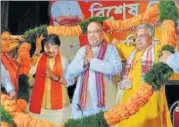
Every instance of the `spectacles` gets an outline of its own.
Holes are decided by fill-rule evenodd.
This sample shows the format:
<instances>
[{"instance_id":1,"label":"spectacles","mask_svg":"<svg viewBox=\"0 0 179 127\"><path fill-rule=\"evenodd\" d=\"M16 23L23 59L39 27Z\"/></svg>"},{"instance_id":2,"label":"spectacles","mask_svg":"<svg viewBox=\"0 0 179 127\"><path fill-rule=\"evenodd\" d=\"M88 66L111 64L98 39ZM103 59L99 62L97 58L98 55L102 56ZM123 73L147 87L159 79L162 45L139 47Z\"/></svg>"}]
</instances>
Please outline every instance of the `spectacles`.
<instances>
[{"instance_id":1,"label":"spectacles","mask_svg":"<svg viewBox=\"0 0 179 127\"><path fill-rule=\"evenodd\" d=\"M100 29L97 30L91 31L87 31L87 34L93 34L91 33L97 34L103 31Z\"/></svg>"}]
</instances>

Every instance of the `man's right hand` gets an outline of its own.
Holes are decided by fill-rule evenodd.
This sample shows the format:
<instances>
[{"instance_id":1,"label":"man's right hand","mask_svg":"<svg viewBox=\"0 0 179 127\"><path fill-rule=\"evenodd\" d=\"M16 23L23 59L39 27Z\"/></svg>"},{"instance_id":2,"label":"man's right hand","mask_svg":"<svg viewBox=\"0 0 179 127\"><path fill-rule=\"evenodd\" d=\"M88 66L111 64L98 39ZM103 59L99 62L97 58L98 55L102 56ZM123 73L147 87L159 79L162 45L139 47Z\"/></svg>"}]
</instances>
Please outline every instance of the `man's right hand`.
<instances>
[{"instance_id":1,"label":"man's right hand","mask_svg":"<svg viewBox=\"0 0 179 127\"><path fill-rule=\"evenodd\" d=\"M86 58L88 61L89 63L93 57L93 53L89 45L88 47L87 45L85 53L86 54Z\"/></svg>"},{"instance_id":2,"label":"man's right hand","mask_svg":"<svg viewBox=\"0 0 179 127\"><path fill-rule=\"evenodd\" d=\"M11 99L16 99L17 98L17 94L15 90L13 90L8 93L10 97L8 98Z\"/></svg>"},{"instance_id":3,"label":"man's right hand","mask_svg":"<svg viewBox=\"0 0 179 127\"><path fill-rule=\"evenodd\" d=\"M39 35L41 36L37 36L36 41L36 52L39 52L40 53L42 49L42 40L46 38L43 37L43 34Z\"/></svg>"},{"instance_id":4,"label":"man's right hand","mask_svg":"<svg viewBox=\"0 0 179 127\"><path fill-rule=\"evenodd\" d=\"M89 64L89 62L86 57L84 60L84 67L88 66Z\"/></svg>"}]
</instances>

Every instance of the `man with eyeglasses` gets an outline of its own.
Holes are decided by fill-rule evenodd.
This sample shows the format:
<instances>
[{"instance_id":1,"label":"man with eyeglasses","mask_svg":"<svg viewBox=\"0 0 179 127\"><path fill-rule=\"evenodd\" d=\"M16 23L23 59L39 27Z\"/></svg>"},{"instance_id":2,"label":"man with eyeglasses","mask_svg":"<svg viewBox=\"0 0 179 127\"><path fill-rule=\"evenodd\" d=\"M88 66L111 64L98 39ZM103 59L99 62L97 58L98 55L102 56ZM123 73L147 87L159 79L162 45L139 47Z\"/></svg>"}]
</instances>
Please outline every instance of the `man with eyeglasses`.
<instances>
[{"instance_id":1,"label":"man with eyeglasses","mask_svg":"<svg viewBox=\"0 0 179 127\"><path fill-rule=\"evenodd\" d=\"M136 27L136 39L135 44L136 44L135 48L127 57L126 66L125 64L124 74L122 79L118 84L121 90L125 91L124 92L120 103L123 104L134 94L137 92L141 84L142 81L143 83L143 78L147 71L150 70L154 62L156 62L158 58L158 54L161 46L153 39L154 29L152 28L154 27L149 24L142 24ZM124 121L123 121L116 125L118 127L172 127L170 116L168 109L167 101L166 100L164 87L162 87L160 91L154 92L148 103L139 110L136 114L132 116L128 119ZM123 52L123 50L128 50L127 46L123 49L120 46L120 44L117 44L118 49L122 52Z\"/></svg>"},{"instance_id":2,"label":"man with eyeglasses","mask_svg":"<svg viewBox=\"0 0 179 127\"><path fill-rule=\"evenodd\" d=\"M116 92L116 87L112 82L112 76L120 73L121 69L121 60L118 54L117 50L114 45L109 44L105 41L103 36L104 34L103 28L101 24L97 22L92 22L88 24L87 31L87 37L89 44L80 48L77 53L75 57L68 67L65 74L65 78L67 82L67 86L73 85L75 77L78 77L77 85L73 96L72 105L72 118L76 119L81 117L90 115L98 113L98 112L107 110L111 108L115 104Z\"/></svg>"}]
</instances>

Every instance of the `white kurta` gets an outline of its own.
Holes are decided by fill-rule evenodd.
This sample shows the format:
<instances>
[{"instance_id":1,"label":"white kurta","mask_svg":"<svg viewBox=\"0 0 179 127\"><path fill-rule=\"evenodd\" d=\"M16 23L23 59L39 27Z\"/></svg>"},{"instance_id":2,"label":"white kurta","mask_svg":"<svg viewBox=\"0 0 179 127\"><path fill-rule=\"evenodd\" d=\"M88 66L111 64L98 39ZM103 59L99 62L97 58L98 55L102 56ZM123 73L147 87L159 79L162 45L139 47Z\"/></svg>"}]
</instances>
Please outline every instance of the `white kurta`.
<instances>
[{"instance_id":1,"label":"white kurta","mask_svg":"<svg viewBox=\"0 0 179 127\"><path fill-rule=\"evenodd\" d=\"M74 82L74 78L78 76L78 79L76 88L73 96L72 105L72 118L77 119L75 118L80 118L84 115L85 116L86 116L98 113L99 111L103 111L108 109L112 107L115 103L116 93L116 87L112 82L112 75L115 75L120 73L122 67L121 62L121 60L119 56L116 48L112 45L108 45L104 59L105 60L100 60L96 58L99 52L99 47L92 48L93 53L95 57L91 59L90 64L89 73L88 88L88 92L87 105L85 109L86 110L80 111L78 107L80 90L81 82L82 75L86 68L83 67L85 54L85 46L79 49L74 59L67 68L65 75L65 77L67 81L68 86L73 84ZM104 74L105 84L105 107L101 108L97 106L98 100L97 96L96 85L95 72L100 72ZM83 111L83 115L82 114Z\"/></svg>"},{"instance_id":2,"label":"white kurta","mask_svg":"<svg viewBox=\"0 0 179 127\"><path fill-rule=\"evenodd\" d=\"M10 91L15 90L15 89L12 83L11 82L9 73L6 69L4 65L3 65L1 61L0 65L1 63L1 83L2 85L5 89L8 94Z\"/></svg>"},{"instance_id":3,"label":"white kurta","mask_svg":"<svg viewBox=\"0 0 179 127\"><path fill-rule=\"evenodd\" d=\"M175 53L168 57L167 62L168 65L172 68L175 73L179 73L179 52L175 52Z\"/></svg>"}]
</instances>

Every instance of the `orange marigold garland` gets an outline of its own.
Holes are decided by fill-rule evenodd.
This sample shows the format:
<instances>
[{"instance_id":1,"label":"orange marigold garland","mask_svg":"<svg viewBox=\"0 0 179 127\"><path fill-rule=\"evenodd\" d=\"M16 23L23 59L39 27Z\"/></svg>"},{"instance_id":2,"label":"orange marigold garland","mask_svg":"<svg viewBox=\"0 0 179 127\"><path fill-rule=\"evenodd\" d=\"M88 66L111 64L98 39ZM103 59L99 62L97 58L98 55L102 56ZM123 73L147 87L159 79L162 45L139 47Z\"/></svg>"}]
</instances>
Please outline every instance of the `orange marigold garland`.
<instances>
[{"instance_id":1,"label":"orange marigold garland","mask_svg":"<svg viewBox=\"0 0 179 127\"><path fill-rule=\"evenodd\" d=\"M173 73L169 79L170 80L179 80L179 74L178 73L174 73L174 75Z\"/></svg>"},{"instance_id":2,"label":"orange marigold garland","mask_svg":"<svg viewBox=\"0 0 179 127\"><path fill-rule=\"evenodd\" d=\"M175 25L173 21L171 20L164 20L162 24L162 36L161 45L165 45L168 44L174 46L178 45L177 44L177 37Z\"/></svg>"},{"instance_id":3,"label":"orange marigold garland","mask_svg":"<svg viewBox=\"0 0 179 127\"><path fill-rule=\"evenodd\" d=\"M147 9L146 10L143 14L143 21L147 23L153 23L159 19L159 4L156 4Z\"/></svg>"},{"instance_id":4,"label":"orange marigold garland","mask_svg":"<svg viewBox=\"0 0 179 127\"><path fill-rule=\"evenodd\" d=\"M17 127L65 127L62 124L58 125L56 125L48 121L44 120L38 120L34 118L29 114L24 113L25 109L26 109L27 105L26 101L22 99L16 99L18 100L12 99L14 100L9 100L9 96L6 94L1 94L1 106L3 107L0 107L1 109L2 121L0 123L1 127L10 127L10 123L11 124L15 123Z\"/></svg>"},{"instance_id":5,"label":"orange marigold garland","mask_svg":"<svg viewBox=\"0 0 179 127\"><path fill-rule=\"evenodd\" d=\"M110 29L112 31L120 31L129 30L138 25L143 23L143 14L139 14L138 16L134 16L134 17L123 20L105 20L103 23L104 30L105 29Z\"/></svg>"},{"instance_id":6,"label":"orange marigold garland","mask_svg":"<svg viewBox=\"0 0 179 127\"><path fill-rule=\"evenodd\" d=\"M11 126L7 123L3 121L1 121L0 124L1 127L9 127Z\"/></svg>"},{"instance_id":7,"label":"orange marigold garland","mask_svg":"<svg viewBox=\"0 0 179 127\"><path fill-rule=\"evenodd\" d=\"M25 112L27 105L26 101L23 99L16 99L18 100L14 99L9 100L11 99L9 99L9 95L3 94L1 96L1 104L7 112L11 113L12 114L16 112Z\"/></svg>"},{"instance_id":8,"label":"orange marigold garland","mask_svg":"<svg viewBox=\"0 0 179 127\"><path fill-rule=\"evenodd\" d=\"M106 20L103 22L104 28L109 30L110 29L112 31L122 31L129 30L138 25L144 23L153 23L159 19L159 4L156 4L154 5L149 8L142 14L140 14L131 18L130 18L123 20Z\"/></svg>"},{"instance_id":9,"label":"orange marigold garland","mask_svg":"<svg viewBox=\"0 0 179 127\"><path fill-rule=\"evenodd\" d=\"M56 34L60 36L80 36L78 35L82 34L82 30L80 26L81 25L76 25L78 26L48 26L47 29L48 34Z\"/></svg>"},{"instance_id":10,"label":"orange marigold garland","mask_svg":"<svg viewBox=\"0 0 179 127\"><path fill-rule=\"evenodd\" d=\"M46 120L39 120L32 117L31 115L23 113L19 112L21 113L14 113L13 115L13 119L17 127L63 127L62 123L61 125L56 125Z\"/></svg>"},{"instance_id":11,"label":"orange marigold garland","mask_svg":"<svg viewBox=\"0 0 179 127\"><path fill-rule=\"evenodd\" d=\"M126 104L120 105L120 104L116 106L107 112L104 113L104 117L109 125L113 125L117 123L122 120L127 119L132 115L136 114L139 111L140 107L141 107L147 103L149 99L152 95L153 93L152 86L146 83L142 83L140 86L140 87L139 91L128 100Z\"/></svg>"},{"instance_id":12,"label":"orange marigold garland","mask_svg":"<svg viewBox=\"0 0 179 127\"><path fill-rule=\"evenodd\" d=\"M132 95L127 102L121 105L120 104L116 106L110 110L104 113L104 117L109 125L113 125L116 124L125 119L127 119L132 115L136 114L142 106L144 106L149 100L153 93L153 91L156 91L160 89L169 78L172 75L173 71L167 64L161 63L155 63L149 71L145 74L144 79L145 82L141 84L139 89L136 94Z\"/></svg>"}]
</instances>

